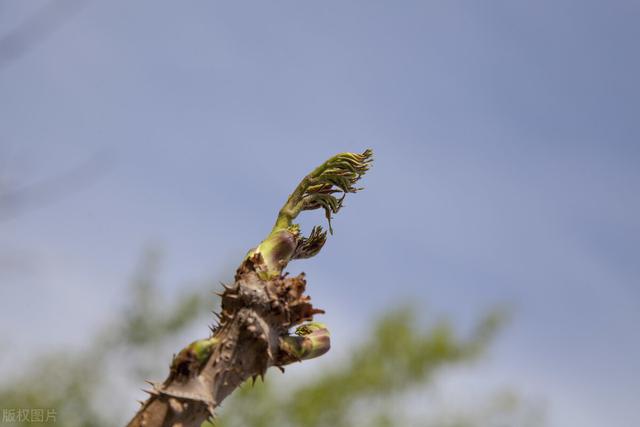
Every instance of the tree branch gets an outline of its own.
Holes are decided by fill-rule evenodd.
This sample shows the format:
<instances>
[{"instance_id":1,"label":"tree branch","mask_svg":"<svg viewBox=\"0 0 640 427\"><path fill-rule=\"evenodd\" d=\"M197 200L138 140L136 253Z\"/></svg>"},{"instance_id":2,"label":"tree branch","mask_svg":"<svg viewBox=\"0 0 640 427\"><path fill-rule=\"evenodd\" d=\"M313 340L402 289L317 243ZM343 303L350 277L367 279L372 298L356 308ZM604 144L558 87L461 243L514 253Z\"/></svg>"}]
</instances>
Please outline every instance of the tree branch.
<instances>
[{"instance_id":1,"label":"tree branch","mask_svg":"<svg viewBox=\"0 0 640 427\"><path fill-rule=\"evenodd\" d=\"M209 338L195 341L183 349L173 359L168 378L162 383L151 383L150 396L130 422L128 427L198 427L209 418L214 416L215 410L230 393L249 378L262 377L269 367L274 366L284 370L283 366L298 361L314 358L326 353L330 347L329 330L322 324L313 322L301 325L323 311L313 307L308 296L304 295L306 284L304 274L294 277L287 277L283 270L291 259L308 258L318 253L326 241L326 234L319 225L314 227L309 237L301 236L300 227L292 222L301 211L323 208L328 220L341 209L345 194L361 190L353 186L369 168L372 160L372 150L365 150L362 154L342 153L331 158L305 177L291 195L281 210L272 231L260 245L249 251L236 273L233 286L226 286L221 296L222 306L218 324ZM291 336L288 331L297 326L295 334ZM342 192L340 199L333 195Z\"/></svg>"}]
</instances>

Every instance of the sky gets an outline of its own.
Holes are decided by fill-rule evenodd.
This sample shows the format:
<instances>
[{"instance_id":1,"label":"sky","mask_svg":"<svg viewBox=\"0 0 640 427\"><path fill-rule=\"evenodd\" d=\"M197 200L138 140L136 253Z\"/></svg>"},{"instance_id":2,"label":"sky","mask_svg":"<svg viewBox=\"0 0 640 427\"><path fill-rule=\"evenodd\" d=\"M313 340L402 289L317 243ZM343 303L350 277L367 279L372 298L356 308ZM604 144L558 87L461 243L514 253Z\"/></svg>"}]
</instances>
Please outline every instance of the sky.
<instances>
[{"instance_id":1,"label":"sky","mask_svg":"<svg viewBox=\"0 0 640 427\"><path fill-rule=\"evenodd\" d=\"M333 224L335 232L319 256L289 265L292 272L306 271L313 300L328 312L322 319L331 326L337 356L383 310L409 300L425 317L447 315L464 329L493 307L509 307L512 319L481 364L449 380L448 386L472 398L495 386L508 386L545 404L550 427L640 426L640 288L640 106L639 1L380 1L164 2L159 1L0 1L0 190L22 188L34 198L20 213L5 207L0 224L1 365L21 359L25 351L82 343L126 297L126 287L145 248L156 245L164 249L163 286L170 295L187 283L213 277L228 281L241 256L269 232L278 209L302 175L336 152L375 150L375 165L362 181L366 190L349 198ZM322 214L310 213L300 220L305 230L324 222Z\"/></svg>"}]
</instances>

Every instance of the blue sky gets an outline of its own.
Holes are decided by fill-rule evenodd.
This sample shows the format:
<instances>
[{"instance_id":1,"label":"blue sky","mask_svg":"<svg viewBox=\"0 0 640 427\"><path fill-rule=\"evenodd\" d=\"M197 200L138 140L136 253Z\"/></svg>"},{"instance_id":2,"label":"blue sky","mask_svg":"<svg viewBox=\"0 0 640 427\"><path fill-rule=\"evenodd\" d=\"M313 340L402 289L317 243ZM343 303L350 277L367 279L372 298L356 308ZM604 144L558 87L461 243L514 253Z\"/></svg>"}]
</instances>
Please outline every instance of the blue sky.
<instances>
[{"instance_id":1,"label":"blue sky","mask_svg":"<svg viewBox=\"0 0 640 427\"><path fill-rule=\"evenodd\" d=\"M43 331L48 345L81 342L124 297L126 284L144 247L157 243L166 249L164 283L169 294L187 281L228 275L245 251L259 241L270 228L279 207L300 177L333 153L374 148L377 162L365 179L366 191L347 199L347 207L334 219L335 234L318 258L290 265L291 272L306 271L311 291L335 334L334 348L345 348L371 317L392 303L410 300L422 310L452 316L463 328L491 307L502 304L513 308L513 320L482 365L452 382L461 390L506 385L546 401L550 426L638 425L640 354L640 251L640 124L639 1L626 1L364 2L163 2L66 2L73 6L44 37L31 39L22 56L0 58L0 158L2 183L27 185L48 180L95 157L107 164L67 195L0 223L0 298L5 304L0 326L5 361L20 356L11 348L39 348ZM0 5L0 37L22 27L46 2L3 1ZM301 221L306 228L324 221L321 214L309 214Z\"/></svg>"}]
</instances>

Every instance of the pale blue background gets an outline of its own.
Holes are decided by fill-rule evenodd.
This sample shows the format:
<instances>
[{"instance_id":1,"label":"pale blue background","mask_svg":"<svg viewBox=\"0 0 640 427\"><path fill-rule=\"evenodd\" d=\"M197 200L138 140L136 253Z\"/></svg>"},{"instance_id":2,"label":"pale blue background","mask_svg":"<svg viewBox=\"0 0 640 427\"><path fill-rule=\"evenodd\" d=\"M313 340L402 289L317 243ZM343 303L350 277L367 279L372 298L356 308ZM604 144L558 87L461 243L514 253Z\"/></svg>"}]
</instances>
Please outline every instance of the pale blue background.
<instances>
[{"instance_id":1,"label":"pale blue background","mask_svg":"<svg viewBox=\"0 0 640 427\"><path fill-rule=\"evenodd\" d=\"M167 248L164 279L168 293L187 280L228 275L242 255L268 231L278 208L299 178L332 153L374 148L376 164L364 181L366 191L349 199L334 223L336 233L318 258L290 265L292 272L307 271L311 293L335 333L336 355L384 306L411 298L418 308L451 315L463 328L496 303L513 307L514 318L485 361L452 383L464 393L505 385L546 403L551 427L640 426L640 199L640 48L640 2L636 1L369 1L171 2L144 1L66 2L25 43L25 51L0 53L0 159L3 184L44 182L97 156L80 175L87 183L0 223L1 358L5 368L32 349L78 343L106 319L125 296L125 286L144 246L157 243ZM27 24L45 1L0 1L0 38ZM323 223L322 215L311 214L302 224Z\"/></svg>"}]
</instances>

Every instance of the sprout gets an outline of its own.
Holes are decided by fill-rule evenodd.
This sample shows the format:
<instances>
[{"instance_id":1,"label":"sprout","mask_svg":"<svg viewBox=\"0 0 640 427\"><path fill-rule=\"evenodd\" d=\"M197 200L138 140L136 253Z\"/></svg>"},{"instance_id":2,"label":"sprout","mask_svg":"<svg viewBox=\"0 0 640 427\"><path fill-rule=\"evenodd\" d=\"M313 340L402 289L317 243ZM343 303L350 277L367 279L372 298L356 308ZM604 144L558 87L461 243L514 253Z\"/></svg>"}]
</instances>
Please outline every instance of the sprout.
<instances>
[{"instance_id":1,"label":"sprout","mask_svg":"<svg viewBox=\"0 0 640 427\"><path fill-rule=\"evenodd\" d=\"M326 326L322 323L316 322L311 322L300 326L296 330L296 334L283 337L281 343L280 347L284 355L281 360L284 364L296 361L306 360L321 356L330 350L330 333Z\"/></svg>"},{"instance_id":2,"label":"sprout","mask_svg":"<svg viewBox=\"0 0 640 427\"><path fill-rule=\"evenodd\" d=\"M300 226L292 222L302 211L323 209L329 225L329 233L333 234L331 222L332 214L336 214L343 206L343 202L347 193L354 193L363 189L355 186L356 182L367 172L373 160L373 151L368 149L361 153L341 153L332 157L306 176L296 188L280 211L275 224L270 234L258 247L251 250L247 255L248 259L259 254L262 266L257 266L263 278L278 277L291 259L309 258L316 255L321 249L326 241L327 233L321 226L315 226L308 237L300 236Z\"/></svg>"}]
</instances>

